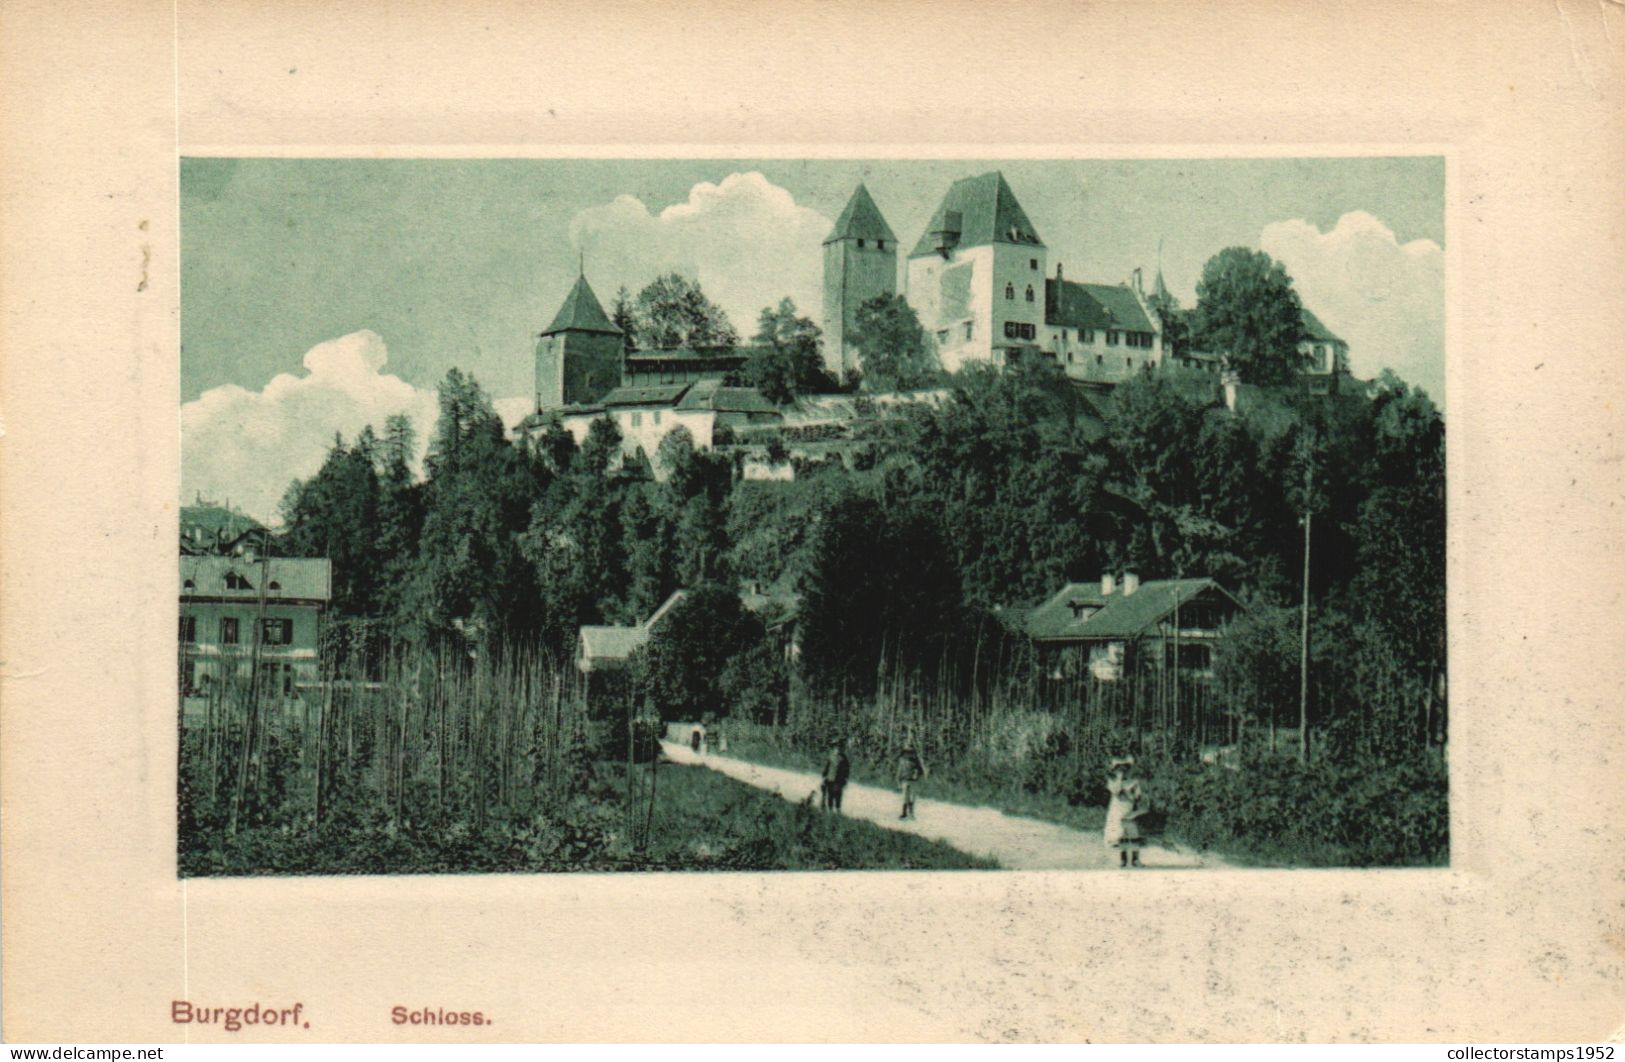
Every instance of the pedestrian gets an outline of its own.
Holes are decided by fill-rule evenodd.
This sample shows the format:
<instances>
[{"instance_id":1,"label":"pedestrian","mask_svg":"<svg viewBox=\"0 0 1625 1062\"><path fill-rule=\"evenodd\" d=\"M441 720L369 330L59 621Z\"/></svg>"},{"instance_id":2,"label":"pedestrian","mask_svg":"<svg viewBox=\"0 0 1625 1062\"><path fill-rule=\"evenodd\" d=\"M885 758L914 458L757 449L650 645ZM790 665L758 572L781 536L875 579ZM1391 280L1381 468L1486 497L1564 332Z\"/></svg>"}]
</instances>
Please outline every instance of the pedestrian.
<instances>
[{"instance_id":1,"label":"pedestrian","mask_svg":"<svg viewBox=\"0 0 1625 1062\"><path fill-rule=\"evenodd\" d=\"M1118 851L1121 868L1140 867L1140 851L1144 844L1144 836L1140 818L1150 807L1131 756L1112 759L1106 785L1109 799L1104 829L1104 841L1107 847Z\"/></svg>"},{"instance_id":2,"label":"pedestrian","mask_svg":"<svg viewBox=\"0 0 1625 1062\"><path fill-rule=\"evenodd\" d=\"M905 739L903 747L900 752L897 764L897 780L901 791L902 801L902 809L900 819L914 819L914 786L928 773L923 760L914 747L913 739Z\"/></svg>"},{"instance_id":3,"label":"pedestrian","mask_svg":"<svg viewBox=\"0 0 1625 1062\"><path fill-rule=\"evenodd\" d=\"M844 749L844 742L838 738L831 742L823 767L821 792L822 794L821 805L823 809L840 813L843 792L850 775L850 763Z\"/></svg>"},{"instance_id":4,"label":"pedestrian","mask_svg":"<svg viewBox=\"0 0 1625 1062\"><path fill-rule=\"evenodd\" d=\"M705 730L703 724L694 724L690 737L690 747L692 752L696 754L701 754L705 736Z\"/></svg>"}]
</instances>

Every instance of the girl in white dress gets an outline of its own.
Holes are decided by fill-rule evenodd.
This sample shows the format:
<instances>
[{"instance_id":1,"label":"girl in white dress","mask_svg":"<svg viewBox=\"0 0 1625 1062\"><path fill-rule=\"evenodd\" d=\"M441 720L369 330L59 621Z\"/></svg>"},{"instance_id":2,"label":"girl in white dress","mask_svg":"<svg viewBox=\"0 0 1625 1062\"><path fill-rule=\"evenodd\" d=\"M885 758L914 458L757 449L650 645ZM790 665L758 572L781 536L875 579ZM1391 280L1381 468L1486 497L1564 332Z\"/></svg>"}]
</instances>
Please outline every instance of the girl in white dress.
<instances>
[{"instance_id":1,"label":"girl in white dress","mask_svg":"<svg viewBox=\"0 0 1625 1062\"><path fill-rule=\"evenodd\" d=\"M1111 770L1106 783L1109 799L1104 829L1104 839L1106 846L1119 852L1121 867L1140 866L1140 850L1144 844L1143 832L1136 816L1144 806L1144 793L1139 780L1133 776L1133 761L1132 756L1111 760Z\"/></svg>"}]
</instances>

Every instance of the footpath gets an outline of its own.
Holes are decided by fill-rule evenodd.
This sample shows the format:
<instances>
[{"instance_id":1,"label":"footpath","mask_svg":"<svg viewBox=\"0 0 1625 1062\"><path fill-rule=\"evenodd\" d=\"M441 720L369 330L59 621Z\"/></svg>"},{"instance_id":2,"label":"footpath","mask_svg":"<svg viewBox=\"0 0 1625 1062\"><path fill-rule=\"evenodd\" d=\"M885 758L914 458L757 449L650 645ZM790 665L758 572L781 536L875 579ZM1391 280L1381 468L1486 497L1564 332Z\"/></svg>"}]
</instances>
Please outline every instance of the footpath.
<instances>
[{"instance_id":1,"label":"footpath","mask_svg":"<svg viewBox=\"0 0 1625 1062\"><path fill-rule=\"evenodd\" d=\"M843 793L842 814L949 845L966 853L995 860L1002 868L1019 870L1116 869L1119 853L1106 848L1099 832L1083 832L1053 823L1009 815L993 808L968 806L929 799L930 779L924 780L915 804L915 819L900 820L900 795L894 790L849 782ZM798 803L811 794L816 807L821 777L813 773L761 765L715 753L697 753L679 742L662 741L667 760L674 763L704 767ZM1147 868L1188 868L1223 865L1216 857L1175 847L1151 845L1142 850L1141 861Z\"/></svg>"}]
</instances>

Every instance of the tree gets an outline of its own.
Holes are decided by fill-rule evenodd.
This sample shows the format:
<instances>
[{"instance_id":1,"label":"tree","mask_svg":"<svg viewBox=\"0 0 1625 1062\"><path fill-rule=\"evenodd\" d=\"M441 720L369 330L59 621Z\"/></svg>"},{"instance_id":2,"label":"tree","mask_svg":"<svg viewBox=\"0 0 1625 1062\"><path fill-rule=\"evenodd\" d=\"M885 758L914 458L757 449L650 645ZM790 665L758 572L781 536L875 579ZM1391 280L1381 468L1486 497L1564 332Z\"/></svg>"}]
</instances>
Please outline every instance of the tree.
<instances>
[{"instance_id":1,"label":"tree","mask_svg":"<svg viewBox=\"0 0 1625 1062\"><path fill-rule=\"evenodd\" d=\"M658 349L716 347L732 348L738 344L738 334L723 311L708 300L697 283L675 272L658 278L640 291L630 310L633 337L639 349Z\"/></svg>"},{"instance_id":2,"label":"tree","mask_svg":"<svg viewBox=\"0 0 1625 1062\"><path fill-rule=\"evenodd\" d=\"M656 707L663 719L697 719L706 713L726 711L723 677L730 661L761 636L760 625L745 613L736 593L718 584L704 584L687 591L655 628L646 644L634 653L631 665L634 681L641 696Z\"/></svg>"},{"instance_id":3,"label":"tree","mask_svg":"<svg viewBox=\"0 0 1625 1062\"><path fill-rule=\"evenodd\" d=\"M624 336L626 348L629 352L638 350L636 323L631 295L623 284L617 291L612 305L611 320L614 325L621 330Z\"/></svg>"},{"instance_id":4,"label":"tree","mask_svg":"<svg viewBox=\"0 0 1625 1062\"><path fill-rule=\"evenodd\" d=\"M1191 340L1194 345L1226 355L1244 382L1259 384L1289 383L1306 361L1297 348L1303 333L1302 305L1283 266L1263 252L1233 246L1208 259L1197 287L1197 305L1193 314Z\"/></svg>"},{"instance_id":5,"label":"tree","mask_svg":"<svg viewBox=\"0 0 1625 1062\"><path fill-rule=\"evenodd\" d=\"M753 349L744 367L745 378L771 401L782 404L793 401L797 394L827 388L830 384L823 370L819 328L807 317L798 317L793 301L786 297L774 308L766 308L760 313L758 331L753 340Z\"/></svg>"},{"instance_id":6,"label":"tree","mask_svg":"<svg viewBox=\"0 0 1625 1062\"><path fill-rule=\"evenodd\" d=\"M902 295L876 297L861 304L855 315L853 341L859 353L865 387L870 390L907 390L927 386L941 375L941 366L913 309Z\"/></svg>"},{"instance_id":7,"label":"tree","mask_svg":"<svg viewBox=\"0 0 1625 1062\"><path fill-rule=\"evenodd\" d=\"M367 440L359 440L354 447L346 447L343 438L337 436L320 470L308 481L292 484L282 503L284 524L287 530L277 552L285 555L328 558L333 569L332 608L339 616L373 616L379 606L376 596L379 559L376 554L379 532L380 485ZM363 433L370 440L370 430Z\"/></svg>"}]
</instances>

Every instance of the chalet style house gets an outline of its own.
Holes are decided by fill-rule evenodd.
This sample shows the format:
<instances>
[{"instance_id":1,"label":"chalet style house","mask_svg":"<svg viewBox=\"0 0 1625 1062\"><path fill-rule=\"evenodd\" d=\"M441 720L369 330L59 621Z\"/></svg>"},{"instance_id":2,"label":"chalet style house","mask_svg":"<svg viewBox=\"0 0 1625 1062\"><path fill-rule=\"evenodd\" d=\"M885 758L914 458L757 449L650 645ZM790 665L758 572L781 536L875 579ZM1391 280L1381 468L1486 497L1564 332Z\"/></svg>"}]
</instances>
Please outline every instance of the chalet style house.
<instances>
[{"instance_id":1,"label":"chalet style house","mask_svg":"<svg viewBox=\"0 0 1625 1062\"><path fill-rule=\"evenodd\" d=\"M1126 573L1120 580L1109 574L1094 583L1070 583L1025 616L1024 630L1038 648L1045 673L1053 677L1086 677L1107 683L1121 680L1142 661L1176 669L1182 674L1200 680L1211 676L1215 651L1221 642L1223 625L1243 607L1230 593L1209 577L1141 582L1136 574Z\"/></svg>"}]
</instances>

